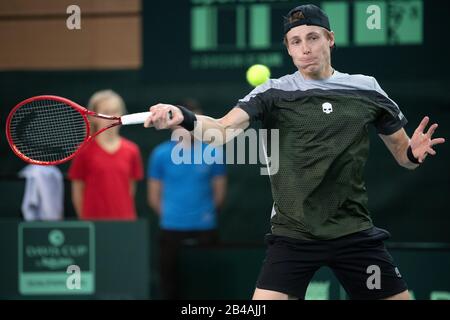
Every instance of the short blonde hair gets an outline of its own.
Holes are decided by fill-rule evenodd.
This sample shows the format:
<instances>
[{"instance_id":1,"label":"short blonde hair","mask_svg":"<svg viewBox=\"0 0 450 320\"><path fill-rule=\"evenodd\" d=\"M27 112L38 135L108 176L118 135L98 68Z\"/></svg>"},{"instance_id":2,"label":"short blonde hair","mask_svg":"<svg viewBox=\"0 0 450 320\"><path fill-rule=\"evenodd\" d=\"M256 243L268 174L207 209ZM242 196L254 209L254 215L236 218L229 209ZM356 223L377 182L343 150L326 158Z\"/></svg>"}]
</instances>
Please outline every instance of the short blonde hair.
<instances>
[{"instance_id":1,"label":"short blonde hair","mask_svg":"<svg viewBox=\"0 0 450 320\"><path fill-rule=\"evenodd\" d=\"M110 89L106 89L108 90L103 90L95 92L91 97L89 100L88 105L88 109L93 111L96 112L98 105L102 102L106 100L112 99L116 100L116 101L120 107L122 112L122 114L126 114L127 110L126 109L125 103L123 99L119 94L114 91Z\"/></svg>"}]
</instances>

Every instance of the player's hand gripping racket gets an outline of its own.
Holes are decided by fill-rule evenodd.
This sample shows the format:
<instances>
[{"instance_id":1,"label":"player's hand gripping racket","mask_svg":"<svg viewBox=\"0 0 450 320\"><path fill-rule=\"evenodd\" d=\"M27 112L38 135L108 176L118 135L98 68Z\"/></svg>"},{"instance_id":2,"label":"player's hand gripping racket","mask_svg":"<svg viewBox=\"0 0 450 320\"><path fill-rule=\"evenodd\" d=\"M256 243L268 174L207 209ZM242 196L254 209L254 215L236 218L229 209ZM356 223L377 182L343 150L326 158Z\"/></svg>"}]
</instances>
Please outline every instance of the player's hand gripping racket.
<instances>
[{"instance_id":1,"label":"player's hand gripping racket","mask_svg":"<svg viewBox=\"0 0 450 320\"><path fill-rule=\"evenodd\" d=\"M53 165L65 162L73 158L80 148L97 135L110 128L120 125L141 124L150 116L151 112L145 112L126 115L119 117L98 114L62 97L46 95L29 98L21 102L12 109L7 119L6 132L8 141L15 154L28 163L43 165ZM88 115L114 121L91 136Z\"/></svg>"}]
</instances>

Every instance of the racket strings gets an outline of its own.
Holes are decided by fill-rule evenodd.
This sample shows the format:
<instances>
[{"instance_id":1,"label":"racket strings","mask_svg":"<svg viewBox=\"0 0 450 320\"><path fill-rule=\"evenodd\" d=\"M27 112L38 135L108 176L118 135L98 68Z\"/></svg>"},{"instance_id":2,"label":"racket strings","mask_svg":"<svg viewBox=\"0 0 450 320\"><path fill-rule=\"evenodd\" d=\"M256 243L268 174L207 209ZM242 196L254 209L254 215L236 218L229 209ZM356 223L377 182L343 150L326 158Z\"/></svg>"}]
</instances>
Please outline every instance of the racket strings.
<instances>
[{"instance_id":1,"label":"racket strings","mask_svg":"<svg viewBox=\"0 0 450 320\"><path fill-rule=\"evenodd\" d=\"M11 119L10 132L13 143L20 152L27 157L34 160L46 162L52 162L64 159L74 153L85 139L87 134L87 130L83 115L69 105L62 102L51 100L36 100L24 105L17 109Z\"/></svg>"}]
</instances>

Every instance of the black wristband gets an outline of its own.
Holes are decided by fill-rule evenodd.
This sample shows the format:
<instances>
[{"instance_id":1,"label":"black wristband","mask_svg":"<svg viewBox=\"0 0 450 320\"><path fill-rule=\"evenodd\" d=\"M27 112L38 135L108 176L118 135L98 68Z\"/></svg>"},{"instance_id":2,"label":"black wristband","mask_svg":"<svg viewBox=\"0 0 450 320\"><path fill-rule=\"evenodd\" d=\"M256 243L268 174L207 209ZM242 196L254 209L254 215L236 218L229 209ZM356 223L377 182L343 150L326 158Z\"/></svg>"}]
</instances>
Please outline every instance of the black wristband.
<instances>
[{"instance_id":1,"label":"black wristband","mask_svg":"<svg viewBox=\"0 0 450 320\"><path fill-rule=\"evenodd\" d=\"M196 116L193 112L182 106L178 106L180 105L176 106L181 110L184 120L183 121L180 125L184 128L188 130L188 131L192 131L194 129L195 121L197 120Z\"/></svg>"},{"instance_id":2,"label":"black wristband","mask_svg":"<svg viewBox=\"0 0 450 320\"><path fill-rule=\"evenodd\" d=\"M410 162L414 163L415 164L420 164L420 163L416 157L414 156L410 145L407 150L407 156Z\"/></svg>"}]
</instances>

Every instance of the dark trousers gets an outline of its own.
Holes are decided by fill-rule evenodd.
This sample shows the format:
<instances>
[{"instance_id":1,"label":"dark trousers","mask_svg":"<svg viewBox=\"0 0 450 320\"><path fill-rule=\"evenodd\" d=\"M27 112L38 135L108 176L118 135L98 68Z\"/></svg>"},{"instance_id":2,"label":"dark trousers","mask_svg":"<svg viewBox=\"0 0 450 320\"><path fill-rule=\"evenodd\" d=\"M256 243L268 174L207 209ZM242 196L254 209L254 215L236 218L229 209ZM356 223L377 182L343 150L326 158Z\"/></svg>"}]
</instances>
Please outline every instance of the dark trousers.
<instances>
[{"instance_id":1,"label":"dark trousers","mask_svg":"<svg viewBox=\"0 0 450 320\"><path fill-rule=\"evenodd\" d=\"M183 231L161 230L160 239L160 269L161 291L161 299L180 299L179 276L178 268L180 251L184 245L196 245L200 246L218 244L218 232L215 230L197 231Z\"/></svg>"}]
</instances>

